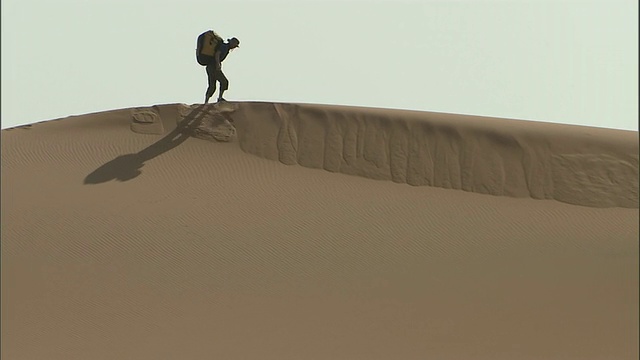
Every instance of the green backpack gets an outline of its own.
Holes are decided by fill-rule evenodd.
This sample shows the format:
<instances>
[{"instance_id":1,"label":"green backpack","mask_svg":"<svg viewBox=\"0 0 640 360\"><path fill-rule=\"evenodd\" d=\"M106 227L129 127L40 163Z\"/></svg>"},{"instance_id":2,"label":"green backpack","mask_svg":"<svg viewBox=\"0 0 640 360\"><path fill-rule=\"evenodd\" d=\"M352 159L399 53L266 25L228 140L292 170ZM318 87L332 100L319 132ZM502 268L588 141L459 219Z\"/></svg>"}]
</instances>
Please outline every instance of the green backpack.
<instances>
[{"instance_id":1,"label":"green backpack","mask_svg":"<svg viewBox=\"0 0 640 360\"><path fill-rule=\"evenodd\" d=\"M198 63L203 66L206 66L214 63L214 55L218 45L222 43L223 39L217 34L212 30L208 30L198 36L197 41L196 58Z\"/></svg>"}]
</instances>

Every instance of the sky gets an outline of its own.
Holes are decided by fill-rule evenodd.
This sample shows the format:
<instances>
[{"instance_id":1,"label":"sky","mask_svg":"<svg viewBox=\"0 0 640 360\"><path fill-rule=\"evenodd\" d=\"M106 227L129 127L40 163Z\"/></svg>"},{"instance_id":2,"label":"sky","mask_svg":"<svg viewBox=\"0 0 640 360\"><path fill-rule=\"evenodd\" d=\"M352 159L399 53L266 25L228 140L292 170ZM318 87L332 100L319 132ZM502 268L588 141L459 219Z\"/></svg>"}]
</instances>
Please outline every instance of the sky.
<instances>
[{"instance_id":1,"label":"sky","mask_svg":"<svg viewBox=\"0 0 640 360\"><path fill-rule=\"evenodd\" d=\"M224 97L231 101L264 101L345 105L454 113L631 130L638 131L638 0L375 0L216 1L184 0L1 0L1 128L96 112L171 103L203 103L207 82L205 68L197 64L195 57L196 37L211 28L225 38L239 37L241 44L223 63L223 69L231 84Z\"/></svg>"}]
</instances>

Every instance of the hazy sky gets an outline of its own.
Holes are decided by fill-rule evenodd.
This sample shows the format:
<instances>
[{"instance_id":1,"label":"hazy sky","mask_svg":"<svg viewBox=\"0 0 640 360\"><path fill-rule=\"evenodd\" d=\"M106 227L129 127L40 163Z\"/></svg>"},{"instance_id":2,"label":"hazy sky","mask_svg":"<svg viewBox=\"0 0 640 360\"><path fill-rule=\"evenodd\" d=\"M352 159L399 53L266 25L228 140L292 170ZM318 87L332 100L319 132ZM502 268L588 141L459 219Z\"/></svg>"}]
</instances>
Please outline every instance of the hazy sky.
<instances>
[{"instance_id":1,"label":"hazy sky","mask_svg":"<svg viewBox=\"0 0 640 360\"><path fill-rule=\"evenodd\" d=\"M212 28L225 38L237 36L242 44L225 61L223 67L231 85L225 96L229 100L321 103L421 110L638 130L638 0L529 0L353 1L304 0L286 1L107 0L2 0L1 23L1 112L2 128L92 112L167 103L202 103L206 86L206 70L195 62L196 36Z\"/></svg>"}]
</instances>

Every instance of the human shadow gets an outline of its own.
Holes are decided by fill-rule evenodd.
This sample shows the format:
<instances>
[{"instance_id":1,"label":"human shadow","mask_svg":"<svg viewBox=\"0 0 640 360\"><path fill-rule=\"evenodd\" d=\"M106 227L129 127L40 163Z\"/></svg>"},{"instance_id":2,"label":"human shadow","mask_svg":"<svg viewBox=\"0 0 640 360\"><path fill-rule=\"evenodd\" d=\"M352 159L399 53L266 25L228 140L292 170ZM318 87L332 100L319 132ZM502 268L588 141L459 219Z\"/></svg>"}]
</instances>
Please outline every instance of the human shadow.
<instances>
[{"instance_id":1,"label":"human shadow","mask_svg":"<svg viewBox=\"0 0 640 360\"><path fill-rule=\"evenodd\" d=\"M123 182L134 179L142 173L141 169L145 164L145 162L154 158L178 146L188 139L199 125L204 117L208 112L204 105L200 105L189 112L174 130L158 141L137 153L122 155L104 164L85 177L84 184L97 184L115 180Z\"/></svg>"}]
</instances>

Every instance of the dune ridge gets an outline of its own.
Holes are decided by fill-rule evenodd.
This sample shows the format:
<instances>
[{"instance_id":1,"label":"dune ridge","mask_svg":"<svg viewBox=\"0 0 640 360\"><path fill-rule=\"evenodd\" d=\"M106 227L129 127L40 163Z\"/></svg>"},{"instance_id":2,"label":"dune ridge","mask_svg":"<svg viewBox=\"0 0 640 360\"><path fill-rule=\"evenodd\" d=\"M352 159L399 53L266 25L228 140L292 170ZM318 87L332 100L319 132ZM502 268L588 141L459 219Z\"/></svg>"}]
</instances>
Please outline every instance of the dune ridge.
<instances>
[{"instance_id":1,"label":"dune ridge","mask_svg":"<svg viewBox=\"0 0 640 360\"><path fill-rule=\"evenodd\" d=\"M632 132L481 117L378 109L374 111L349 107L295 104L266 104L254 103L240 105L238 117L240 145L247 152L286 163L419 186L426 185L488 194L539 199L552 199L578 205L597 207L638 207L638 135Z\"/></svg>"},{"instance_id":2,"label":"dune ridge","mask_svg":"<svg viewBox=\"0 0 640 360\"><path fill-rule=\"evenodd\" d=\"M501 196L551 199L581 206L638 208L638 133L629 131L452 114L342 106L283 103L243 102L224 104L237 129L237 141L245 152L289 165L296 165L416 186L431 186ZM177 104L182 110L165 110L177 105L165 105L157 113L176 114L175 127L193 107ZM212 119L220 116L216 103L199 109L208 113ZM142 132L133 126L132 130Z\"/></svg>"}]
</instances>

